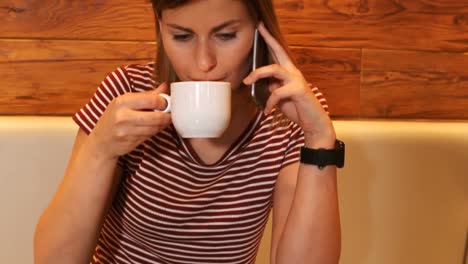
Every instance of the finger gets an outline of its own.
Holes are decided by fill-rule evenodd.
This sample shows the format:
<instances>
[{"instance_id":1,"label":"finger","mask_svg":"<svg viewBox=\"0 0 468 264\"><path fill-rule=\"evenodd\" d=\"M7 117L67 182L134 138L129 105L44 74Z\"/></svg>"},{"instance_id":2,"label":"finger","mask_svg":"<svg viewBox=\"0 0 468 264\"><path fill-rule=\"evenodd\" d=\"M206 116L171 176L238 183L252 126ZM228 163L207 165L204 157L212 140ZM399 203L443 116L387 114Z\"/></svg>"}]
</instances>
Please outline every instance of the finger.
<instances>
[{"instance_id":1,"label":"finger","mask_svg":"<svg viewBox=\"0 0 468 264\"><path fill-rule=\"evenodd\" d=\"M286 85L272 91L267 102L265 106L264 113L266 114L270 113L275 106L279 104L281 100L284 100L289 98L293 96L294 92L294 90L290 85Z\"/></svg>"},{"instance_id":2,"label":"finger","mask_svg":"<svg viewBox=\"0 0 468 264\"><path fill-rule=\"evenodd\" d=\"M134 127L128 132L132 133L128 136L132 137L136 137L140 138L142 137L146 139L156 134L165 128L166 127L156 126L142 126L138 127Z\"/></svg>"},{"instance_id":3,"label":"finger","mask_svg":"<svg viewBox=\"0 0 468 264\"><path fill-rule=\"evenodd\" d=\"M127 115L128 120L133 120L130 122L132 125L139 126L166 126L170 124L171 122L171 115L168 113L159 112L151 111L129 111Z\"/></svg>"},{"instance_id":4,"label":"finger","mask_svg":"<svg viewBox=\"0 0 468 264\"><path fill-rule=\"evenodd\" d=\"M169 95L169 88L166 82L163 82L156 88L154 92L155 92L161 96L162 96L164 100L164 104L162 108L153 108L156 110L167 112L169 112L168 109L167 109L170 103L168 93Z\"/></svg>"},{"instance_id":5,"label":"finger","mask_svg":"<svg viewBox=\"0 0 468 264\"><path fill-rule=\"evenodd\" d=\"M164 118L160 118L155 122L145 123L138 125L135 123L140 123L134 119L125 121L121 119L117 124L115 132L117 138L119 138L122 140L128 140L132 141L131 137L132 138L145 136L146 137L154 135L160 131L161 131L168 127L171 123L170 114L158 113ZM145 114L150 114L153 112L146 112ZM127 120L129 115L127 113Z\"/></svg>"},{"instance_id":6,"label":"finger","mask_svg":"<svg viewBox=\"0 0 468 264\"><path fill-rule=\"evenodd\" d=\"M269 91L271 92L281 87L282 87L282 83L281 81L275 80L270 79L269 86Z\"/></svg>"},{"instance_id":7,"label":"finger","mask_svg":"<svg viewBox=\"0 0 468 264\"><path fill-rule=\"evenodd\" d=\"M270 65L264 66L259 68L252 72L243 80L244 84L249 85L255 82L260 79L265 78L274 78L280 80L284 82L288 82L291 78L289 72L287 71L281 66L277 64L272 64Z\"/></svg>"},{"instance_id":8,"label":"finger","mask_svg":"<svg viewBox=\"0 0 468 264\"><path fill-rule=\"evenodd\" d=\"M115 99L115 103L119 108L124 107L129 108L135 110L152 110L156 109L161 110L165 109L167 105L167 101L157 93L154 91L146 91L148 92L127 93Z\"/></svg>"},{"instance_id":9,"label":"finger","mask_svg":"<svg viewBox=\"0 0 468 264\"><path fill-rule=\"evenodd\" d=\"M260 33L271 50L272 55L276 58L277 62L281 65L288 66L294 66L293 62L292 61L289 57L287 53L277 40L271 35L264 25L262 21L258 27L258 29Z\"/></svg>"},{"instance_id":10,"label":"finger","mask_svg":"<svg viewBox=\"0 0 468 264\"><path fill-rule=\"evenodd\" d=\"M169 88L167 83L165 82L161 83L154 91L154 92L159 93L169 94Z\"/></svg>"}]
</instances>

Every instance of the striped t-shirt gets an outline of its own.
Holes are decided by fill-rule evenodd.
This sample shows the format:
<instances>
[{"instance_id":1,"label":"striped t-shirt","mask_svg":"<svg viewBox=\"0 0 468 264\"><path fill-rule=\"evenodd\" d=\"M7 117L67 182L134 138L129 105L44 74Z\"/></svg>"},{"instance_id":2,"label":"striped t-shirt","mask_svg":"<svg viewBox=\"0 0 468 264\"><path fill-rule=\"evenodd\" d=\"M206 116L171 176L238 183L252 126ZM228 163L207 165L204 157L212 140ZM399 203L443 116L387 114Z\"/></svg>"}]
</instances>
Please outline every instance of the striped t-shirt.
<instances>
[{"instance_id":1,"label":"striped t-shirt","mask_svg":"<svg viewBox=\"0 0 468 264\"><path fill-rule=\"evenodd\" d=\"M187 263L254 263L259 244L272 204L272 195L280 169L299 160L299 148L303 143L303 133L300 127L292 122L276 125L272 115L265 115L259 110L257 114L243 133L216 164L204 164L187 141L181 138L172 125L150 138L128 154L119 158L119 165L123 167L124 175L119 190L105 219L91 263L166 263L170 264ZM154 62L146 65L132 65L118 69L107 76L89 102L74 115L73 119L85 132L89 134L109 103L116 97L125 93L151 90L156 85L153 76ZM326 102L315 87L314 92L326 109Z\"/></svg>"}]
</instances>

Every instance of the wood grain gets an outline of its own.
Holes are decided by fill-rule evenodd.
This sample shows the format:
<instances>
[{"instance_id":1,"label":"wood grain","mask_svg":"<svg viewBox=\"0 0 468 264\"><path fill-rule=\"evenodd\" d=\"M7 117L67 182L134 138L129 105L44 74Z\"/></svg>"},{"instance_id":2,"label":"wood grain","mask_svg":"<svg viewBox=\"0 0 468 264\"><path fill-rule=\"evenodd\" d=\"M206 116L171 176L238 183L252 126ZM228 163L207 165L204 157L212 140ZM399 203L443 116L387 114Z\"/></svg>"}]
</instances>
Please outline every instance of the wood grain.
<instances>
[{"instance_id":1,"label":"wood grain","mask_svg":"<svg viewBox=\"0 0 468 264\"><path fill-rule=\"evenodd\" d=\"M447 118L468 119L468 2L464 0L274 0L282 30L305 77L320 88L328 100L332 116L347 118L407 118L442 119ZM114 70L117 66L154 59L154 20L152 8L148 0L105 0L85 1L63 0L2 0L0 6L0 114L71 114L87 101L107 72Z\"/></svg>"},{"instance_id":2,"label":"wood grain","mask_svg":"<svg viewBox=\"0 0 468 264\"><path fill-rule=\"evenodd\" d=\"M52 52L44 52L52 56L39 56L40 61L29 61L37 59L37 55L22 58L29 62L15 63L0 63L0 71L3 77L2 87L16 87L12 89L5 89L0 98L0 114L72 114L87 101L106 74L118 67L136 62L132 60L128 61L122 59L126 54L119 59L111 50L101 49L101 51L109 51L98 55L103 59L111 58L115 60L86 60L91 54L74 52L74 60L64 61L60 60L54 61L57 55ZM347 49L330 51L325 49L294 48L293 52L298 62L298 66L310 82L320 87L329 103L332 114L336 116L352 115L357 116L359 111L359 79L360 51ZM349 87L344 92L338 87ZM54 46L59 46L56 42ZM144 59L148 61L152 59Z\"/></svg>"},{"instance_id":3,"label":"wood grain","mask_svg":"<svg viewBox=\"0 0 468 264\"><path fill-rule=\"evenodd\" d=\"M137 61L114 61L72 61L12 63L6 63L0 64L0 71L2 74L2 94L0 97L0 114L20 114L43 115L47 114L60 115L71 114L75 112L87 102L107 73L111 72L120 66L139 62Z\"/></svg>"},{"instance_id":4,"label":"wood grain","mask_svg":"<svg viewBox=\"0 0 468 264\"><path fill-rule=\"evenodd\" d=\"M82 60L131 60L150 59L155 58L155 43L147 42L131 42L87 41L55 40L36 40L0 39L0 63L9 62L44 61L59 61Z\"/></svg>"},{"instance_id":5,"label":"wood grain","mask_svg":"<svg viewBox=\"0 0 468 264\"><path fill-rule=\"evenodd\" d=\"M326 47L335 47L422 50L462 52L468 52L468 4L466 0L434 1L408 0L305 0L275 0L277 13L287 40L292 45ZM155 36L154 29L154 19L151 6L147 1L136 1L126 0L112 1L108 0L88 1L53 0L36 1L16 0L5 0L0 9L0 38L76 39L83 40L110 40L153 41Z\"/></svg>"},{"instance_id":6,"label":"wood grain","mask_svg":"<svg viewBox=\"0 0 468 264\"><path fill-rule=\"evenodd\" d=\"M334 117L359 117L360 111L360 79L361 51L357 49L334 49L312 48L304 48L294 47L292 50L299 67L308 81L320 89L328 101L330 114Z\"/></svg>"},{"instance_id":7,"label":"wood grain","mask_svg":"<svg viewBox=\"0 0 468 264\"><path fill-rule=\"evenodd\" d=\"M467 54L451 54L418 52L396 51L363 50L363 64L361 93L361 113L363 117L394 118L405 118L464 119L468 119L468 65Z\"/></svg>"},{"instance_id":8,"label":"wood grain","mask_svg":"<svg viewBox=\"0 0 468 264\"><path fill-rule=\"evenodd\" d=\"M0 38L52 39L99 40L153 41L155 36L154 25L154 18L152 8L148 1L140 0L100 0L86 1L64 0L2 0L0 7Z\"/></svg>"},{"instance_id":9,"label":"wood grain","mask_svg":"<svg viewBox=\"0 0 468 264\"><path fill-rule=\"evenodd\" d=\"M468 74L468 53L464 53L422 52L407 51L389 50L391 51L383 50L364 49L363 53L362 70L365 71L395 71L428 72L461 73Z\"/></svg>"},{"instance_id":10,"label":"wood grain","mask_svg":"<svg viewBox=\"0 0 468 264\"><path fill-rule=\"evenodd\" d=\"M468 4L467 0L442 1L421 1L405 0L401 1L381 0L327 0L291 1L278 1L278 15L281 21L282 29L291 45L330 47L372 48L387 49L421 50L463 52L468 52Z\"/></svg>"}]
</instances>

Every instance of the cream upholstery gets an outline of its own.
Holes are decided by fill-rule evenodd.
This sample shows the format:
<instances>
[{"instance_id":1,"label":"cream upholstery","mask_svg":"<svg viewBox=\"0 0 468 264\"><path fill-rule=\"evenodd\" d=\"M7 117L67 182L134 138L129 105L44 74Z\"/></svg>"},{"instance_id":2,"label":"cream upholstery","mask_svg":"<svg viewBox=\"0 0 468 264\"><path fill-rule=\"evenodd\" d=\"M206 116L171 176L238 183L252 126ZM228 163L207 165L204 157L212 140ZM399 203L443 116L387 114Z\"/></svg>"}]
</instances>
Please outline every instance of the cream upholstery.
<instances>
[{"instance_id":1,"label":"cream upholstery","mask_svg":"<svg viewBox=\"0 0 468 264\"><path fill-rule=\"evenodd\" d=\"M334 121L338 136L346 143L347 153L345 169L339 170L339 186L343 241L341 264L420 264L462 263L463 253L468 224L468 122L405 122L383 121ZM0 177L0 206L3 210L0 222L0 263L32 264L32 237L36 221L52 195L64 171L76 131L76 127L69 117L0 117L0 159L2 170ZM271 231L267 228L256 263L268 263L268 240Z\"/></svg>"},{"instance_id":2,"label":"cream upholstery","mask_svg":"<svg viewBox=\"0 0 468 264\"><path fill-rule=\"evenodd\" d=\"M346 160L345 168L338 171L342 233L343 239L341 264L455 264L462 263L465 240L468 232L468 122L400 122L378 121L334 121L335 127L339 138L346 142Z\"/></svg>"},{"instance_id":3,"label":"cream upholstery","mask_svg":"<svg viewBox=\"0 0 468 264\"><path fill-rule=\"evenodd\" d=\"M35 225L40 214L47 204L59 182L65 169L76 132L76 128L70 118L22 117L0 117L0 161L2 172L0 176L0 206L3 216L0 221L0 263L6 263L29 264L33 263L32 244Z\"/></svg>"}]
</instances>

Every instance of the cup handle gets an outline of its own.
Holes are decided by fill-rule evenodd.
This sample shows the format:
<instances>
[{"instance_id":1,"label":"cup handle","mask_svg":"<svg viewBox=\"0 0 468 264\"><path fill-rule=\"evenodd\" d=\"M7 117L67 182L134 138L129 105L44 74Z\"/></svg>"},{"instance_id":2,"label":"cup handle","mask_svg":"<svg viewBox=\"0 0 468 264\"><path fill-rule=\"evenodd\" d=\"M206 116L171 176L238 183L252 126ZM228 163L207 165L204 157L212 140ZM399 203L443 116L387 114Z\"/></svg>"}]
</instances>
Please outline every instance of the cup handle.
<instances>
[{"instance_id":1,"label":"cup handle","mask_svg":"<svg viewBox=\"0 0 468 264\"><path fill-rule=\"evenodd\" d=\"M162 93L160 93L159 96L160 96L164 99L166 100L167 104L166 108L163 110L154 110L156 111L166 113L170 113L171 111L171 99L169 95Z\"/></svg>"}]
</instances>

